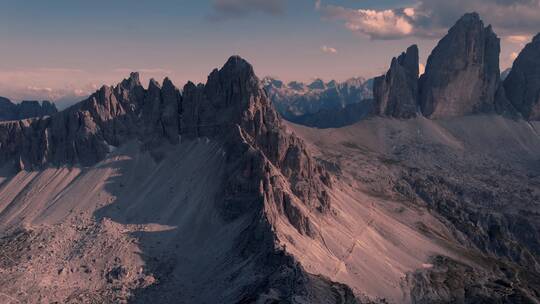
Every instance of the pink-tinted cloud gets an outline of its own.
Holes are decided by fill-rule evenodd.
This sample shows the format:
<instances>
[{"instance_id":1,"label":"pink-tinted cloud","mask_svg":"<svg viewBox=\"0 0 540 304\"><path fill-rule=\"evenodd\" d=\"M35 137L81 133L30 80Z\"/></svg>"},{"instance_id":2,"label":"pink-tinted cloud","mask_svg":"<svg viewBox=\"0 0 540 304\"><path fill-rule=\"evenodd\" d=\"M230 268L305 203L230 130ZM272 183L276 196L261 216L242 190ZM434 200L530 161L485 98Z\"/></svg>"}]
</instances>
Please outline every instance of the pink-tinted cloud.
<instances>
[{"instance_id":1,"label":"pink-tinted cloud","mask_svg":"<svg viewBox=\"0 0 540 304\"><path fill-rule=\"evenodd\" d=\"M510 36L517 38L529 37L540 29L540 0L480 0L476 1L464 0L418 0L416 4L406 7L382 10L375 10L360 8L351 8L325 4L318 0L315 4L315 8L320 12L323 18L328 19L342 21L348 30L363 34L373 39L398 39L411 36L424 37L439 37L445 34L447 29L460 17L465 13L474 11L478 12L487 23L491 23L502 37Z\"/></svg>"},{"instance_id":2,"label":"pink-tinted cloud","mask_svg":"<svg viewBox=\"0 0 540 304\"><path fill-rule=\"evenodd\" d=\"M321 47L321 51L328 54L337 54L338 52L336 48L330 47L326 45L325 45Z\"/></svg>"}]
</instances>

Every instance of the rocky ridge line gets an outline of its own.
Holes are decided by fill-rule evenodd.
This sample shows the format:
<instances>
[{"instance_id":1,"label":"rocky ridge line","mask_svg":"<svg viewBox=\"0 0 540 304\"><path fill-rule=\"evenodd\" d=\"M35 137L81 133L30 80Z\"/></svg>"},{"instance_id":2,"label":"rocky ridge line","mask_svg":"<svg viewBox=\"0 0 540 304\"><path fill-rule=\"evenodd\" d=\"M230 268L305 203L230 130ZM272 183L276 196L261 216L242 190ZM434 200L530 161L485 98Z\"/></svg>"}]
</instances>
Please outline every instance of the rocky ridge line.
<instances>
[{"instance_id":1,"label":"rocky ridge line","mask_svg":"<svg viewBox=\"0 0 540 304\"><path fill-rule=\"evenodd\" d=\"M385 75L375 78L373 88L375 103L375 114L384 115L399 118L411 118L416 116L418 112L417 100L418 98L418 87L419 65L418 46L411 46L397 58L394 57L391 62L390 68Z\"/></svg>"},{"instance_id":2,"label":"rocky ridge line","mask_svg":"<svg viewBox=\"0 0 540 304\"><path fill-rule=\"evenodd\" d=\"M0 121L5 121L16 120L39 117L48 116L54 114L58 112L55 104L48 101L42 101L41 103L37 101L23 101L18 104L13 103L8 99L0 96Z\"/></svg>"}]
</instances>

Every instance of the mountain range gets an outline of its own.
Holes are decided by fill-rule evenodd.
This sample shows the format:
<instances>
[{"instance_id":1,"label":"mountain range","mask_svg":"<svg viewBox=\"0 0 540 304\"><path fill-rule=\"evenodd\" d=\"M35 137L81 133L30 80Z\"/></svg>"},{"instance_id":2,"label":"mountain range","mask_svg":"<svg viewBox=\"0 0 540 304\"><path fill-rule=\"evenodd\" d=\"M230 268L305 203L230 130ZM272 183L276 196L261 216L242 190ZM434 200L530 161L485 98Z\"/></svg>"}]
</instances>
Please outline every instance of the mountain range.
<instances>
[{"instance_id":1,"label":"mountain range","mask_svg":"<svg viewBox=\"0 0 540 304\"><path fill-rule=\"evenodd\" d=\"M43 101L40 103L37 101L23 101L17 104L6 98L0 96L0 121L13 120L18 120L36 117L48 116L54 114L58 112L55 104L48 101Z\"/></svg>"},{"instance_id":2,"label":"mountain range","mask_svg":"<svg viewBox=\"0 0 540 304\"><path fill-rule=\"evenodd\" d=\"M464 15L432 51L422 77L418 70L418 47L412 46L393 60L387 73L373 80L373 101L369 101L369 81L359 80L341 84L316 81L309 85L291 83L286 85L274 79L258 79L252 65L237 55L229 58L222 68L211 71L205 84L187 83L181 90L168 79L143 86L136 72L114 86L104 86L86 99L62 111L33 118L0 122L0 300L9 302L36 303L540 303L540 122L540 34L524 48L504 81L499 78L499 37L474 13ZM371 116L349 126L320 130L281 119L371 103ZM283 96L296 96L296 102L279 102ZM331 102L321 101L324 95L336 96Z\"/></svg>"},{"instance_id":3,"label":"mountain range","mask_svg":"<svg viewBox=\"0 0 540 304\"><path fill-rule=\"evenodd\" d=\"M343 82L329 81L331 82L325 82L320 79L315 80L309 84L294 81L286 84L279 80L271 77L265 77L262 81L265 90L272 101L277 111L286 119L293 122L301 122L309 117L317 116L329 111L339 111L344 109L351 105L358 108L358 104L362 104L366 112L371 111L371 106L373 79L367 80L361 77L353 78Z\"/></svg>"}]
</instances>

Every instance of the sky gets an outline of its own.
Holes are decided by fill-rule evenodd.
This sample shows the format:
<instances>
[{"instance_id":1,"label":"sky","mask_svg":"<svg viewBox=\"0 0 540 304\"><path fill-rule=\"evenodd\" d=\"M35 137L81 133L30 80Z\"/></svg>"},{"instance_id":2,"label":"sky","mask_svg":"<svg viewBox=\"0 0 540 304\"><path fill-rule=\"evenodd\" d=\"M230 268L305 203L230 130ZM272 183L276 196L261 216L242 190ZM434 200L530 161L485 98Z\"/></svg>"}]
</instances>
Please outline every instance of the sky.
<instances>
[{"instance_id":1,"label":"sky","mask_svg":"<svg viewBox=\"0 0 540 304\"><path fill-rule=\"evenodd\" d=\"M82 99L104 84L115 84L128 75L130 71L139 71L145 83L151 78L170 77L177 86L182 87L187 81L204 82L211 69L222 66L230 55L239 55L251 62L259 76L272 76L287 81L310 81L316 78L343 80L352 77L372 77L381 74L387 69L391 59L412 44L419 44L421 61L424 65L431 50L454 22L465 12L478 11L486 24L492 24L502 41L501 69L509 67L517 54L540 28L540 0L291 0L155 0L151 1L111 0L76 1L72 0L0 0L0 95L19 101L25 99L48 99L59 102L59 106Z\"/></svg>"}]
</instances>

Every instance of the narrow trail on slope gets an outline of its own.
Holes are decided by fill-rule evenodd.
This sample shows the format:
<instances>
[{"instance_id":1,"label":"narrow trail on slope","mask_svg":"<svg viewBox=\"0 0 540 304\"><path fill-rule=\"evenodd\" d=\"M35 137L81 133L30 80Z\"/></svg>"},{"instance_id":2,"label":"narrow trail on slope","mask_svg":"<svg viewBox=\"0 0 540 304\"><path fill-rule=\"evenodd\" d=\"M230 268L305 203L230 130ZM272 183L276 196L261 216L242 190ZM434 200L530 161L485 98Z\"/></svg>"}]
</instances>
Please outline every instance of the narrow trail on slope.
<instances>
[{"instance_id":1,"label":"narrow trail on slope","mask_svg":"<svg viewBox=\"0 0 540 304\"><path fill-rule=\"evenodd\" d=\"M342 269L346 264L346 262L352 255L361 237L365 234L368 229L372 227L374 222L373 215L373 208L374 206L373 203L369 210L369 215L368 217L369 219L366 225L355 234L356 236L354 239L354 241L351 246L347 250L345 255L337 262L333 272L332 273L332 280L336 280L335 279L337 275Z\"/></svg>"}]
</instances>

